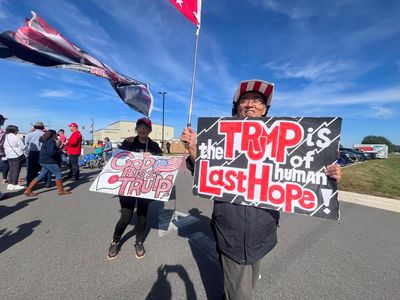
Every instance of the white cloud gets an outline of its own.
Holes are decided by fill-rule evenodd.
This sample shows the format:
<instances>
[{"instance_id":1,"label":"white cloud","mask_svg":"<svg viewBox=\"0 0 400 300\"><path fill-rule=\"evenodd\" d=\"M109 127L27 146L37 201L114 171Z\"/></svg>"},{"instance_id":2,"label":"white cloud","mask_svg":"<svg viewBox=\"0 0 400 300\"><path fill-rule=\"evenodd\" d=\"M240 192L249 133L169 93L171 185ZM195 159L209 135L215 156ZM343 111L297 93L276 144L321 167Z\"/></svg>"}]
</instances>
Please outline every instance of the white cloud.
<instances>
[{"instance_id":1,"label":"white cloud","mask_svg":"<svg viewBox=\"0 0 400 300\"><path fill-rule=\"evenodd\" d=\"M370 107L371 111L371 117L378 119L387 119L393 116L394 114L393 110L392 110L389 108L377 105L374 105Z\"/></svg>"},{"instance_id":2,"label":"white cloud","mask_svg":"<svg viewBox=\"0 0 400 300\"><path fill-rule=\"evenodd\" d=\"M52 98L50 97L59 98L71 98L75 97L74 94L74 92L69 90L44 90L37 96L42 97L47 97Z\"/></svg>"},{"instance_id":3,"label":"white cloud","mask_svg":"<svg viewBox=\"0 0 400 300\"><path fill-rule=\"evenodd\" d=\"M398 14L394 17L387 16L386 18L379 20L371 25L361 29L353 31L349 33L344 36L343 41L349 49L360 48L368 44L381 41L387 40L391 38L400 33L400 22L398 22Z\"/></svg>"},{"instance_id":4,"label":"white cloud","mask_svg":"<svg viewBox=\"0 0 400 300\"><path fill-rule=\"evenodd\" d=\"M289 102L292 108L310 107L317 106L347 106L359 104L379 105L393 103L400 103L400 86L387 87L378 89L375 89L363 92L352 92L348 89L347 91L339 90L341 91L330 90L325 88L319 89L317 85L312 89L287 92L279 92L275 94L275 98L274 100L275 106L287 106Z\"/></svg>"},{"instance_id":5,"label":"white cloud","mask_svg":"<svg viewBox=\"0 0 400 300\"><path fill-rule=\"evenodd\" d=\"M291 63L285 63L281 65L274 63L269 63L264 66L272 70L277 71L276 77L284 78L299 78L308 80L313 81L329 81L335 79L343 73L347 73L350 71L354 70L354 63L352 62L325 60L327 61L317 62L313 61L308 63L305 65L294 65Z\"/></svg>"},{"instance_id":6,"label":"white cloud","mask_svg":"<svg viewBox=\"0 0 400 300\"><path fill-rule=\"evenodd\" d=\"M113 90L111 86L106 79L95 77L91 75L73 71L67 72L57 69L51 69L53 70L39 71L34 72L38 78L44 80L51 79L52 81L64 83L70 85L70 88L82 87L87 89L91 92L97 92L99 96L95 99L110 99L114 98L119 99L117 93ZM86 80L83 78L87 78Z\"/></svg>"},{"instance_id":7,"label":"white cloud","mask_svg":"<svg viewBox=\"0 0 400 300\"><path fill-rule=\"evenodd\" d=\"M193 40L183 39L181 37L184 31L169 26L165 26L165 14L171 14L176 13L171 6L169 10L160 10L155 3L146 2L145 6L142 2L130 2L128 6L126 1L115 1L112 3L113 9L110 9L110 1L97 1L93 3L96 5L112 18L115 23L120 27L122 32L126 32L126 43L132 42L135 46L128 49L119 49L118 53L123 53L134 62L135 74L142 74L141 78L152 78L152 82L156 76L168 76L168 80L177 82L190 84L191 62L188 57L192 52L188 53L188 49L194 49L194 30L193 33ZM132 68L126 61L122 61L118 58L118 69L123 69ZM150 73L152 69L157 71L158 74ZM134 34L134 38L130 36Z\"/></svg>"},{"instance_id":8,"label":"white cloud","mask_svg":"<svg viewBox=\"0 0 400 300\"><path fill-rule=\"evenodd\" d=\"M0 20L3 19L9 18L8 17L8 12L6 8L4 7L8 4L7 1L4 0L0 0Z\"/></svg>"},{"instance_id":9,"label":"white cloud","mask_svg":"<svg viewBox=\"0 0 400 300\"><path fill-rule=\"evenodd\" d=\"M296 20L313 17L314 16L329 16L335 14L340 9L344 6L348 5L352 1L346 0L325 1L315 0L253 0L253 3L257 5L262 5L268 9L275 12L285 15L291 19Z\"/></svg>"}]
</instances>

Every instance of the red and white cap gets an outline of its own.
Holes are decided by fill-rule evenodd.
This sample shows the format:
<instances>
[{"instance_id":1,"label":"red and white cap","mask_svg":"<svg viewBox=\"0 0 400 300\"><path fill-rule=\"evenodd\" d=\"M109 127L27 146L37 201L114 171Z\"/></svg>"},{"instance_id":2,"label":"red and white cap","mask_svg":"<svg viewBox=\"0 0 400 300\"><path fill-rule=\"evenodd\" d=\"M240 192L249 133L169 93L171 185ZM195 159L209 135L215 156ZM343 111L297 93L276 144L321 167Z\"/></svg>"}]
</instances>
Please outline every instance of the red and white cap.
<instances>
[{"instance_id":1,"label":"red and white cap","mask_svg":"<svg viewBox=\"0 0 400 300\"><path fill-rule=\"evenodd\" d=\"M78 124L76 122L72 122L67 126L69 127L73 127L78 128Z\"/></svg>"},{"instance_id":2,"label":"red and white cap","mask_svg":"<svg viewBox=\"0 0 400 300\"><path fill-rule=\"evenodd\" d=\"M237 114L237 110L236 109L237 103L242 95L247 92L257 92L261 93L264 97L265 104L269 109L272 98L274 88L274 84L262 80L254 79L255 80L250 80L242 81L239 86L235 94L234 93L233 101L232 114L233 116Z\"/></svg>"},{"instance_id":3,"label":"red and white cap","mask_svg":"<svg viewBox=\"0 0 400 300\"><path fill-rule=\"evenodd\" d=\"M136 122L136 126L140 125L141 124L145 124L150 130L151 132L152 130L152 123L150 119L146 117L145 117L138 119Z\"/></svg>"}]
</instances>

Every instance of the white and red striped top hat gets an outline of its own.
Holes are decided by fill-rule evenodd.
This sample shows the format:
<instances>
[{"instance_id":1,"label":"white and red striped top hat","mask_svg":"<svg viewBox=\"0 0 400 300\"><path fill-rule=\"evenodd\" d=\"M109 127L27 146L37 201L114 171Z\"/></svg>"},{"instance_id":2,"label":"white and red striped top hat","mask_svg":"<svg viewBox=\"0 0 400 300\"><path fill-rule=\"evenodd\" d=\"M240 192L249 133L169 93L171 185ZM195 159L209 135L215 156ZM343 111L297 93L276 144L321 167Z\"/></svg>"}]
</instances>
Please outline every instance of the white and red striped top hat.
<instances>
[{"instance_id":1,"label":"white and red striped top hat","mask_svg":"<svg viewBox=\"0 0 400 300\"><path fill-rule=\"evenodd\" d=\"M274 84L262 80L254 79L255 80L250 80L242 81L239 86L235 94L234 95L233 100L232 115L236 115L236 106L238 101L243 94L247 92L257 92L261 93L264 97L264 99L267 107L269 109L272 98L274 88Z\"/></svg>"}]
</instances>

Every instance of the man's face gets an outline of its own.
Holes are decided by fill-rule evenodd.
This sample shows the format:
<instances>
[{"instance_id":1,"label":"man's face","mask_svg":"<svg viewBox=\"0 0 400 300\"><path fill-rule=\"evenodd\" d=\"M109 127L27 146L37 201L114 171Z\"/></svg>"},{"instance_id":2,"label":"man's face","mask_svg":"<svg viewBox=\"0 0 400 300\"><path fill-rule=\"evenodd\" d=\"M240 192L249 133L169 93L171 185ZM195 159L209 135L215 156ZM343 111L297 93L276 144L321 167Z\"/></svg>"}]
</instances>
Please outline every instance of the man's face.
<instances>
[{"instance_id":1,"label":"man's face","mask_svg":"<svg viewBox=\"0 0 400 300\"><path fill-rule=\"evenodd\" d=\"M241 97L238 102L237 108L237 112L239 117L261 117L265 114L267 109L262 95L260 93L256 92L245 92Z\"/></svg>"},{"instance_id":2,"label":"man's face","mask_svg":"<svg viewBox=\"0 0 400 300\"><path fill-rule=\"evenodd\" d=\"M76 131L76 127L74 126L70 126L70 130L73 132Z\"/></svg>"},{"instance_id":3,"label":"man's face","mask_svg":"<svg viewBox=\"0 0 400 300\"><path fill-rule=\"evenodd\" d=\"M137 133L139 137L143 138L147 138L149 136L150 132L151 132L149 127L143 124L139 124L136 128Z\"/></svg>"}]
</instances>

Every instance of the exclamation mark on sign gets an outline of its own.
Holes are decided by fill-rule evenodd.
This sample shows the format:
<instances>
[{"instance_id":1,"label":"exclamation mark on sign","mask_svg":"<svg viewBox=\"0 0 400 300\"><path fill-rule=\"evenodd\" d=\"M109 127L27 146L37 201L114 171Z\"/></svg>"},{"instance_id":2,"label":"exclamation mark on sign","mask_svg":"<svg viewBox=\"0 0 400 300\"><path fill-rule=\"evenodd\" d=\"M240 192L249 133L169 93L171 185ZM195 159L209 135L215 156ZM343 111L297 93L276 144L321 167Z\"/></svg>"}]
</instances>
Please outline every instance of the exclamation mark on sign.
<instances>
[{"instance_id":1,"label":"exclamation mark on sign","mask_svg":"<svg viewBox=\"0 0 400 300\"><path fill-rule=\"evenodd\" d=\"M332 190L330 189L321 189L322 196L324 204L326 207L323 211L326 213L324 214L328 214L332 211L329 208L330 201L332 196Z\"/></svg>"}]
</instances>

